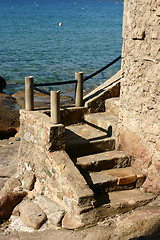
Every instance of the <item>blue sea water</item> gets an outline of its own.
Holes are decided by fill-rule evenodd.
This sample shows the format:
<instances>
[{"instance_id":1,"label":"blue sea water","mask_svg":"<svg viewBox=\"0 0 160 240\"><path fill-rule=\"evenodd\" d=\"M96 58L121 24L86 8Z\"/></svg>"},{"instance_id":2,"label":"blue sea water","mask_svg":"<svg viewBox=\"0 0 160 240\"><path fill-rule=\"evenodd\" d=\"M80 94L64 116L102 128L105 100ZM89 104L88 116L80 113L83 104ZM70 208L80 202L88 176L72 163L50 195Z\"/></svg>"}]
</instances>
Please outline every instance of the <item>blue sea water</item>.
<instances>
[{"instance_id":1,"label":"blue sea water","mask_svg":"<svg viewBox=\"0 0 160 240\"><path fill-rule=\"evenodd\" d=\"M117 2L113 1L81 0L0 0L0 75L6 79L8 85L4 92L11 94L24 88L24 76L33 75L35 83L52 82L70 80L74 80L75 71L83 71L85 76L87 76L105 65L117 57L121 54L122 38L122 26L123 4L121 0ZM120 60L119 62L95 77L87 81L84 86L86 90L100 84L110 77L120 69ZM73 94L73 84L60 87L59 86L53 89L60 89L62 93ZM63 26L58 26L61 21Z\"/></svg>"}]
</instances>

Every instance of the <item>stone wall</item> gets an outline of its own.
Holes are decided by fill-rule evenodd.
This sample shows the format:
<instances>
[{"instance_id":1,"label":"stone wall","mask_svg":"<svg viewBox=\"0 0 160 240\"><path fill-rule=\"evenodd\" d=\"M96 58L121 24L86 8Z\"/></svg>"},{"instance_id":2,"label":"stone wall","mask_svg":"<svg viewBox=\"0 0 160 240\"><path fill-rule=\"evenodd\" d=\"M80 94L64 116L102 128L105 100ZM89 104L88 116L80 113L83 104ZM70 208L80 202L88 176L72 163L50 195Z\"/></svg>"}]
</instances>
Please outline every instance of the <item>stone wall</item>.
<instances>
[{"instance_id":1,"label":"stone wall","mask_svg":"<svg viewBox=\"0 0 160 240\"><path fill-rule=\"evenodd\" d=\"M77 221L81 224L80 216L83 212L94 208L94 203L95 201L93 193L80 173L65 151L65 128L63 124L58 124L54 125L50 123L50 117L43 112L39 111L32 111L20 110L20 128L21 140L18 157L19 159L19 166L17 176L22 181L24 190L34 190L37 194L41 194L46 196L60 205L66 210L67 216L71 215L75 217ZM33 189L27 189L26 187L30 181L29 176L34 176L35 181Z\"/></svg>"},{"instance_id":2,"label":"stone wall","mask_svg":"<svg viewBox=\"0 0 160 240\"><path fill-rule=\"evenodd\" d=\"M135 168L143 170L147 175L147 179L143 187L157 194L160 194L160 144L160 0L131 0L129 1L125 0L124 5L123 34L122 61L122 70L124 73L124 77L121 82L121 92L120 98L121 102L119 120L119 143L123 149L134 157L132 164Z\"/></svg>"}]
</instances>

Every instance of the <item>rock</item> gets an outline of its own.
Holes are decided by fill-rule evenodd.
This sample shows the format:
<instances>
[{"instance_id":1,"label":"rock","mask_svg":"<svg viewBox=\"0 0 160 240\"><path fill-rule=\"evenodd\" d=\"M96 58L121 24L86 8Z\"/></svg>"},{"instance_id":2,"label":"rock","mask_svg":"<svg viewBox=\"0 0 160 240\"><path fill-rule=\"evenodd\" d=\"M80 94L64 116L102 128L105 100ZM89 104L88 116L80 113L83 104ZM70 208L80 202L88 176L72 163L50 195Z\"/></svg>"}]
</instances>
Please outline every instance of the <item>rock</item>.
<instances>
[{"instance_id":1,"label":"rock","mask_svg":"<svg viewBox=\"0 0 160 240\"><path fill-rule=\"evenodd\" d=\"M46 94L39 92L34 92L34 107L37 108L50 108L50 96ZM14 97L17 101L19 106L24 109L25 107L25 91L21 90L23 91L19 91L13 94L12 97ZM62 94L61 99L61 104L64 105L73 103L74 99L69 96L63 96Z\"/></svg>"},{"instance_id":2,"label":"rock","mask_svg":"<svg viewBox=\"0 0 160 240\"><path fill-rule=\"evenodd\" d=\"M50 96L47 95L39 92L35 92L34 95L34 107L37 108L49 108L50 104ZM13 94L12 97L14 97L17 101L19 106L24 109L25 107L25 91L21 90L22 91L19 91Z\"/></svg>"},{"instance_id":3,"label":"rock","mask_svg":"<svg viewBox=\"0 0 160 240\"><path fill-rule=\"evenodd\" d=\"M20 216L22 220L26 226L31 227L35 229L39 229L43 224L46 221L47 217L45 213L44 213L42 209L35 204L29 200L27 200L23 202L19 205L19 208Z\"/></svg>"},{"instance_id":4,"label":"rock","mask_svg":"<svg viewBox=\"0 0 160 240\"><path fill-rule=\"evenodd\" d=\"M16 100L12 97L6 94L0 93L0 135L4 135L10 136L15 135L19 127L19 110L14 108L16 103Z\"/></svg>"},{"instance_id":5,"label":"rock","mask_svg":"<svg viewBox=\"0 0 160 240\"><path fill-rule=\"evenodd\" d=\"M143 236L143 240L144 238L145 240L144 236L149 236L149 235L154 233L158 230L160 229L160 208L156 206L154 207L148 207L147 205L147 207L139 209L132 213L127 215L121 219L117 225L117 227L112 234L110 239L113 240L120 240L138 238L139 240L139 237ZM145 239L150 239L151 238L147 238Z\"/></svg>"},{"instance_id":6,"label":"rock","mask_svg":"<svg viewBox=\"0 0 160 240\"><path fill-rule=\"evenodd\" d=\"M65 210L61 207L46 197L40 195L36 197L34 202L40 206L47 215L47 216L49 223L54 225L58 227L59 226L61 225L62 218L63 218L65 214Z\"/></svg>"},{"instance_id":7,"label":"rock","mask_svg":"<svg viewBox=\"0 0 160 240\"><path fill-rule=\"evenodd\" d=\"M9 218L13 210L17 204L21 202L26 195L26 192L20 192L16 193L10 192L4 193L6 192L1 192L0 201L0 220L5 220Z\"/></svg>"},{"instance_id":8,"label":"rock","mask_svg":"<svg viewBox=\"0 0 160 240\"><path fill-rule=\"evenodd\" d=\"M67 214L66 213L62 221L62 227L66 229L76 229L84 227L85 224L80 221L80 220L75 218L74 216Z\"/></svg>"},{"instance_id":9,"label":"rock","mask_svg":"<svg viewBox=\"0 0 160 240\"><path fill-rule=\"evenodd\" d=\"M0 92L4 91L3 90L6 86L6 82L4 78L0 76Z\"/></svg>"},{"instance_id":10,"label":"rock","mask_svg":"<svg viewBox=\"0 0 160 240\"><path fill-rule=\"evenodd\" d=\"M1 109L14 109L16 103L16 99L7 94L1 93L0 94L0 103Z\"/></svg>"},{"instance_id":11,"label":"rock","mask_svg":"<svg viewBox=\"0 0 160 240\"><path fill-rule=\"evenodd\" d=\"M11 177L11 178L7 180L4 186L5 190L8 191L14 191L15 188L16 190L16 188L21 186L22 185L21 181L17 178Z\"/></svg>"},{"instance_id":12,"label":"rock","mask_svg":"<svg viewBox=\"0 0 160 240\"><path fill-rule=\"evenodd\" d=\"M16 137L15 136L15 141L20 141L20 138Z\"/></svg>"},{"instance_id":13,"label":"rock","mask_svg":"<svg viewBox=\"0 0 160 240\"><path fill-rule=\"evenodd\" d=\"M23 185L24 189L29 190L29 191L33 190L36 179L35 175L32 171L28 170L26 170L24 174L24 178L23 181L24 179L24 184Z\"/></svg>"},{"instance_id":14,"label":"rock","mask_svg":"<svg viewBox=\"0 0 160 240\"><path fill-rule=\"evenodd\" d=\"M14 97L16 100L19 106L19 107L24 109L25 107L25 91L21 90L23 91L19 91L13 94L12 97Z\"/></svg>"}]
</instances>

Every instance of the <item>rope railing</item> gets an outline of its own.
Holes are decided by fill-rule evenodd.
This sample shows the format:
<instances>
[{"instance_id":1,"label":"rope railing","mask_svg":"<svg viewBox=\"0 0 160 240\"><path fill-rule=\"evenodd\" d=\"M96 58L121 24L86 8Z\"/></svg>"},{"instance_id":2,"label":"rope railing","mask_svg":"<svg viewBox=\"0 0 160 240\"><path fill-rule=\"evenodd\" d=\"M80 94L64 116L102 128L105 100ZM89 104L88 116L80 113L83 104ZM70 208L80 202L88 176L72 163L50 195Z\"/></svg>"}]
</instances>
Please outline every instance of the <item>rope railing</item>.
<instances>
[{"instance_id":1,"label":"rope railing","mask_svg":"<svg viewBox=\"0 0 160 240\"><path fill-rule=\"evenodd\" d=\"M108 64L97 71L88 76L84 78L83 77L83 72L76 72L75 75L75 80L67 81L63 81L51 83L43 83L35 84L33 78L33 76L29 76L25 78L25 109L29 111L35 110L34 109L34 95L33 90L35 90L51 96L52 101L52 105L54 105L50 107L54 109L56 108L52 107L55 105L57 106L55 113L57 117L57 120L53 120L52 122L54 122L57 124L59 121L59 115L58 111L60 111L59 102L59 97L60 93L55 91L51 91L51 93L47 91L40 89L39 88L39 87L62 85L67 84L76 83L75 94L75 106L78 107L82 107L83 105L83 83L89 79L95 76L109 67L121 59L121 56L119 56ZM57 96L58 100L55 100L56 97L54 96ZM54 116L54 114L51 115Z\"/></svg>"},{"instance_id":2,"label":"rope railing","mask_svg":"<svg viewBox=\"0 0 160 240\"><path fill-rule=\"evenodd\" d=\"M50 86L61 85L73 83L76 83L76 80L72 80L70 81L65 81L50 83L46 83L34 84L35 87L39 86L37 87L42 86Z\"/></svg>"},{"instance_id":3,"label":"rope railing","mask_svg":"<svg viewBox=\"0 0 160 240\"><path fill-rule=\"evenodd\" d=\"M121 59L121 55L114 60L108 64L97 71L83 79L84 82L91 78L95 76L109 67Z\"/></svg>"},{"instance_id":4,"label":"rope railing","mask_svg":"<svg viewBox=\"0 0 160 240\"><path fill-rule=\"evenodd\" d=\"M33 89L37 91L50 96L50 92L43 90L33 86Z\"/></svg>"},{"instance_id":5,"label":"rope railing","mask_svg":"<svg viewBox=\"0 0 160 240\"><path fill-rule=\"evenodd\" d=\"M83 79L84 82L91 78L95 76L109 67L121 59L121 55L115 59L108 64L97 71L88 76ZM78 82L75 80L72 80L68 81L63 81L51 83L46 83L34 84L34 90L35 88L35 87L46 86L52 86L61 85L74 83Z\"/></svg>"}]
</instances>

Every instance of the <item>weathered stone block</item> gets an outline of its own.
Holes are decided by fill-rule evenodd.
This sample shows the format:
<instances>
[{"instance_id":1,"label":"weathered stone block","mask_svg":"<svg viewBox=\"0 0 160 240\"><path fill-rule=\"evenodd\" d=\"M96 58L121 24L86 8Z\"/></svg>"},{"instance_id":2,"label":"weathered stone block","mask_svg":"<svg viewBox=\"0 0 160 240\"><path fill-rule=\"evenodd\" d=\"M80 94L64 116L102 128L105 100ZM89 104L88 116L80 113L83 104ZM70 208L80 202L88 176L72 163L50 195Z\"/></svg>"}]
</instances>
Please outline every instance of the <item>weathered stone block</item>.
<instances>
[{"instance_id":1,"label":"weathered stone block","mask_svg":"<svg viewBox=\"0 0 160 240\"><path fill-rule=\"evenodd\" d=\"M26 226L31 227L35 229L39 229L43 224L46 220L47 219L46 215L40 207L39 207L35 204L29 200L27 200L23 202L19 205L20 216L23 221L24 222Z\"/></svg>"},{"instance_id":2,"label":"weathered stone block","mask_svg":"<svg viewBox=\"0 0 160 240\"><path fill-rule=\"evenodd\" d=\"M34 201L34 203L35 203L42 208L45 213L46 213L48 221L49 221L49 224L52 224L56 226L61 226L61 223L63 218L65 214L65 212L64 208L61 207L50 199L49 199L44 196L37 196Z\"/></svg>"},{"instance_id":3,"label":"weathered stone block","mask_svg":"<svg viewBox=\"0 0 160 240\"><path fill-rule=\"evenodd\" d=\"M33 190L34 186L34 184L36 180L35 173L34 175L33 171L26 170L24 174L24 179L23 177L24 184L23 185L24 189L32 191L30 190Z\"/></svg>"}]
</instances>

